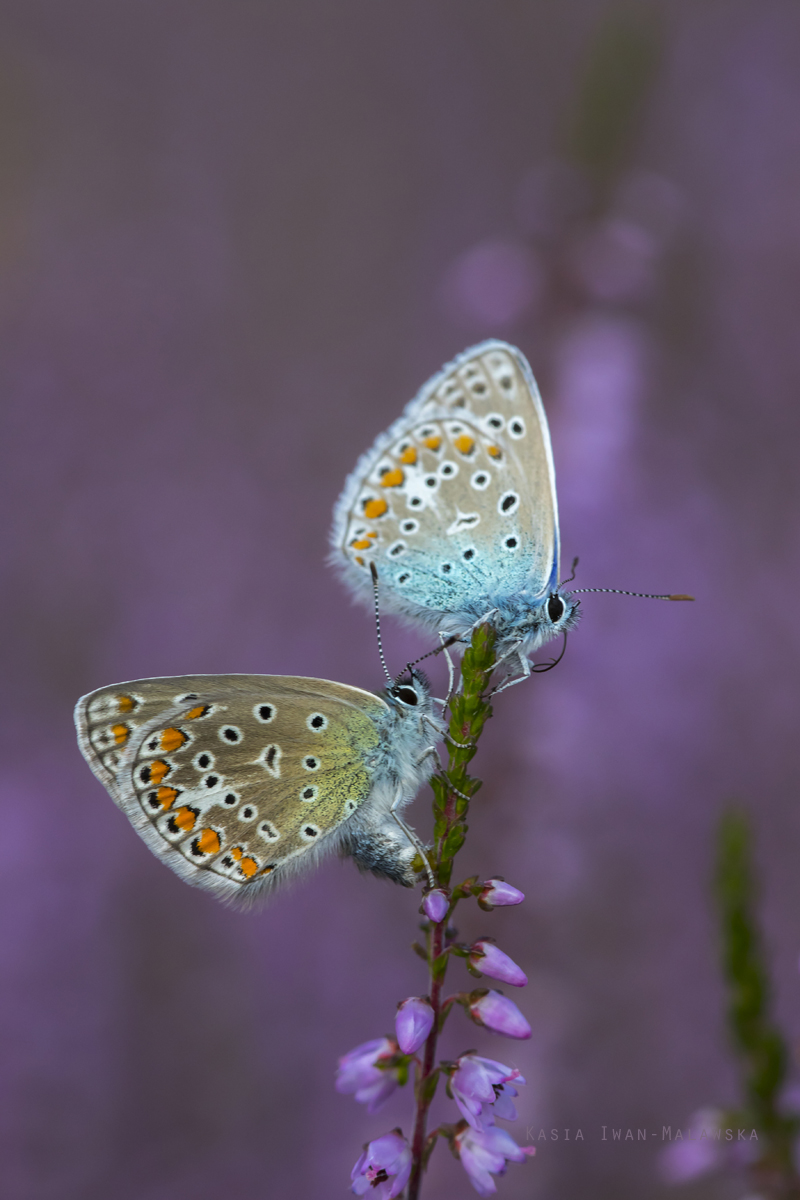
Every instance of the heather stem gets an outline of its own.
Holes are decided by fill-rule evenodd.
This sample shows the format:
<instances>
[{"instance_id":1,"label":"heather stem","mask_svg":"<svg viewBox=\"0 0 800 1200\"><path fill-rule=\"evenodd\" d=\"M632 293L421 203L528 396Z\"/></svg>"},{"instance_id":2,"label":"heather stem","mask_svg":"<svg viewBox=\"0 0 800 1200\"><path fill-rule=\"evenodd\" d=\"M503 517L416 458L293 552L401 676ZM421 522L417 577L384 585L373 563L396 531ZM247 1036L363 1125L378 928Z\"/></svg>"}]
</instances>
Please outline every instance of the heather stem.
<instances>
[{"instance_id":1,"label":"heather stem","mask_svg":"<svg viewBox=\"0 0 800 1200\"><path fill-rule=\"evenodd\" d=\"M480 788L480 781L467 775L466 766L476 752L478 738L492 710L485 693L490 690L491 672L495 662L493 630L482 625L473 632L471 645L464 655L461 672L461 691L451 699L449 734L457 746L448 743L449 762L446 771L432 780L434 795L434 836L433 869L437 887L447 887L450 883L454 859L466 837L469 799ZM415 1088L416 1114L411 1144L412 1168L407 1191L407 1200L418 1200L424 1168L428 1114L438 1081L437 1064L437 1041L447 1012L442 1012L442 991L449 957L446 953L447 926L457 898L441 922L430 922L427 937L427 953L430 1003L436 1017L426 1044Z\"/></svg>"}]
</instances>

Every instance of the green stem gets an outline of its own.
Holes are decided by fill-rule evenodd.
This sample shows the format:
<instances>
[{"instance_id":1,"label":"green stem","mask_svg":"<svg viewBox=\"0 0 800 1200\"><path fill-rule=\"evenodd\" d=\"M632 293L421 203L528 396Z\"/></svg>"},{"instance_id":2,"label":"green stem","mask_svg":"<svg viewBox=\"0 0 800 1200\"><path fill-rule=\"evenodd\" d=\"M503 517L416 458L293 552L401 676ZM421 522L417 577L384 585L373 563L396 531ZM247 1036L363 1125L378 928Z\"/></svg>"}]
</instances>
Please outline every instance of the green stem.
<instances>
[{"instance_id":1,"label":"green stem","mask_svg":"<svg viewBox=\"0 0 800 1200\"><path fill-rule=\"evenodd\" d=\"M458 746L448 743L448 769L432 780L434 795L434 844L432 865L437 887L448 887L452 875L453 862L466 837L469 799L480 788L480 781L467 775L466 765L475 754L482 729L493 712L486 696L495 659L493 630L482 625L473 632L471 645L464 655L461 667L461 691L450 700L449 736ZM442 922L430 923L427 936L427 953L430 1001L435 1017L425 1048L415 1087L416 1113L411 1143L412 1169L407 1191L407 1200L418 1200L425 1166L431 1149L426 1135L428 1114L438 1080L437 1065L437 1043L449 1005L443 1007L442 993L449 957L442 958L446 947L446 928L459 896L454 898Z\"/></svg>"},{"instance_id":2,"label":"green stem","mask_svg":"<svg viewBox=\"0 0 800 1200\"><path fill-rule=\"evenodd\" d=\"M770 980L761 941L756 910L756 887L751 858L751 833L745 813L731 809L723 815L719 825L716 882L717 899L720 912L724 970L728 991L728 1022L732 1040L741 1062L744 1099L742 1111L734 1115L738 1124L751 1124L759 1133L759 1157L748 1169L760 1193L774 1200L800 1200L800 1180L794 1165L793 1149L798 1132L798 1119L784 1115L779 1108L780 1093L787 1073L788 1053L782 1033L772 1020L770 1009Z\"/></svg>"}]
</instances>

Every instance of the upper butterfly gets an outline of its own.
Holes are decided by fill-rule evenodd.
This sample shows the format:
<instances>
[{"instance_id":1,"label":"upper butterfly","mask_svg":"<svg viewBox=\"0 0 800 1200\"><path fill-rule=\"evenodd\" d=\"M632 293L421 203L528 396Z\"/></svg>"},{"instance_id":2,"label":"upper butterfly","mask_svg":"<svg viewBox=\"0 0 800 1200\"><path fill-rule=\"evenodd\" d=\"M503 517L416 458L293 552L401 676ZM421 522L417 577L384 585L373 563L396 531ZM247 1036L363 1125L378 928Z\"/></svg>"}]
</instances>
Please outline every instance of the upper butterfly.
<instances>
[{"instance_id":1,"label":"upper butterfly","mask_svg":"<svg viewBox=\"0 0 800 1200\"><path fill-rule=\"evenodd\" d=\"M150 678L103 688L82 697L74 710L80 749L95 774L153 852L185 880L226 899L246 903L259 899L297 868L314 863L329 848L350 854L360 866L410 887L414 882L413 861L420 844L398 815L432 773L442 723L433 715L427 680L416 671L378 695L328 680L289 676L215 675Z\"/></svg>"},{"instance_id":2,"label":"upper butterfly","mask_svg":"<svg viewBox=\"0 0 800 1200\"><path fill-rule=\"evenodd\" d=\"M523 678L530 674L529 655L553 637L574 627L579 616L577 602L559 587L559 534L554 469L547 420L529 363L516 347L492 339L466 351L427 382L398 419L359 460L334 510L331 559L355 594L366 600L372 595L370 561L380 570L382 600L387 609L448 635L464 635L484 617L496 631L498 661L518 658Z\"/></svg>"}]
</instances>

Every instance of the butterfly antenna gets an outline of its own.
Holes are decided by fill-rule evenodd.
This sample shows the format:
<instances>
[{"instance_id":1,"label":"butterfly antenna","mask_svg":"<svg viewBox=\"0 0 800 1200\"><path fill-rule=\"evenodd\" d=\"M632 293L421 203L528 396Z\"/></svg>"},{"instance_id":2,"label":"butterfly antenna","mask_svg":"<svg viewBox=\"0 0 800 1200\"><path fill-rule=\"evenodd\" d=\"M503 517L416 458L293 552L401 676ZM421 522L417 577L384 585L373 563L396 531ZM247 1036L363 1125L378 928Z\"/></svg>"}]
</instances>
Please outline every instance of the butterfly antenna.
<instances>
[{"instance_id":1,"label":"butterfly antenna","mask_svg":"<svg viewBox=\"0 0 800 1200\"><path fill-rule=\"evenodd\" d=\"M374 607L379 656L386 676L391 686L393 686L395 681L389 672L386 663L383 650L381 633L379 609L379 598L378 575L377 569L374 562L370 562L370 569L372 578L374 598Z\"/></svg>"},{"instance_id":2,"label":"butterfly antenna","mask_svg":"<svg viewBox=\"0 0 800 1200\"><path fill-rule=\"evenodd\" d=\"M560 583L559 584L559 588L564 586L574 580L576 576L576 571L579 561L579 557L576 556L572 561L570 577Z\"/></svg>"},{"instance_id":3,"label":"butterfly antenna","mask_svg":"<svg viewBox=\"0 0 800 1200\"><path fill-rule=\"evenodd\" d=\"M608 593L619 594L641 598L649 598L668 601L694 601L696 597L685 594L652 594L638 593L621 589L605 588L584 588L580 589L572 589L572 594L585 593Z\"/></svg>"}]
</instances>

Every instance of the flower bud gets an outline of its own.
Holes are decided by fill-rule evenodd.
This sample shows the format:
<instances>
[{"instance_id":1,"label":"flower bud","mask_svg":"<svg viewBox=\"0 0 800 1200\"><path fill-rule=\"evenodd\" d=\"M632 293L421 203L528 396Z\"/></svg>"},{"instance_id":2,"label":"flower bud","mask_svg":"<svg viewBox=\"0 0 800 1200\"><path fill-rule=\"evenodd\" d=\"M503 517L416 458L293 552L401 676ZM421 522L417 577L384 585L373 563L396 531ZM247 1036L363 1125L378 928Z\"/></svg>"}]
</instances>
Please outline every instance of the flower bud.
<instances>
[{"instance_id":1,"label":"flower bud","mask_svg":"<svg viewBox=\"0 0 800 1200\"><path fill-rule=\"evenodd\" d=\"M489 908L514 905L522 902L525 898L523 893L501 879L490 879L485 884L477 899L482 907Z\"/></svg>"},{"instance_id":2,"label":"flower bud","mask_svg":"<svg viewBox=\"0 0 800 1200\"><path fill-rule=\"evenodd\" d=\"M473 1021L489 1029L509 1037L525 1040L531 1036L531 1027L516 1005L499 992L491 990L482 994L473 993L469 1008Z\"/></svg>"},{"instance_id":3,"label":"flower bud","mask_svg":"<svg viewBox=\"0 0 800 1200\"><path fill-rule=\"evenodd\" d=\"M434 889L426 894L423 900L423 909L428 918L435 923L441 922L444 918L449 907L449 901L445 892L440 889Z\"/></svg>"},{"instance_id":4,"label":"flower bud","mask_svg":"<svg viewBox=\"0 0 800 1200\"><path fill-rule=\"evenodd\" d=\"M414 1054L427 1039L433 1025L435 1017L434 1011L426 998L411 997L399 1003L396 1018L396 1027L397 1041L404 1054Z\"/></svg>"},{"instance_id":5,"label":"flower bud","mask_svg":"<svg viewBox=\"0 0 800 1200\"><path fill-rule=\"evenodd\" d=\"M490 941L486 940L481 940L473 945L469 957L470 964L477 970L493 978L518 987L525 986L528 981L527 976L515 962Z\"/></svg>"}]
</instances>

